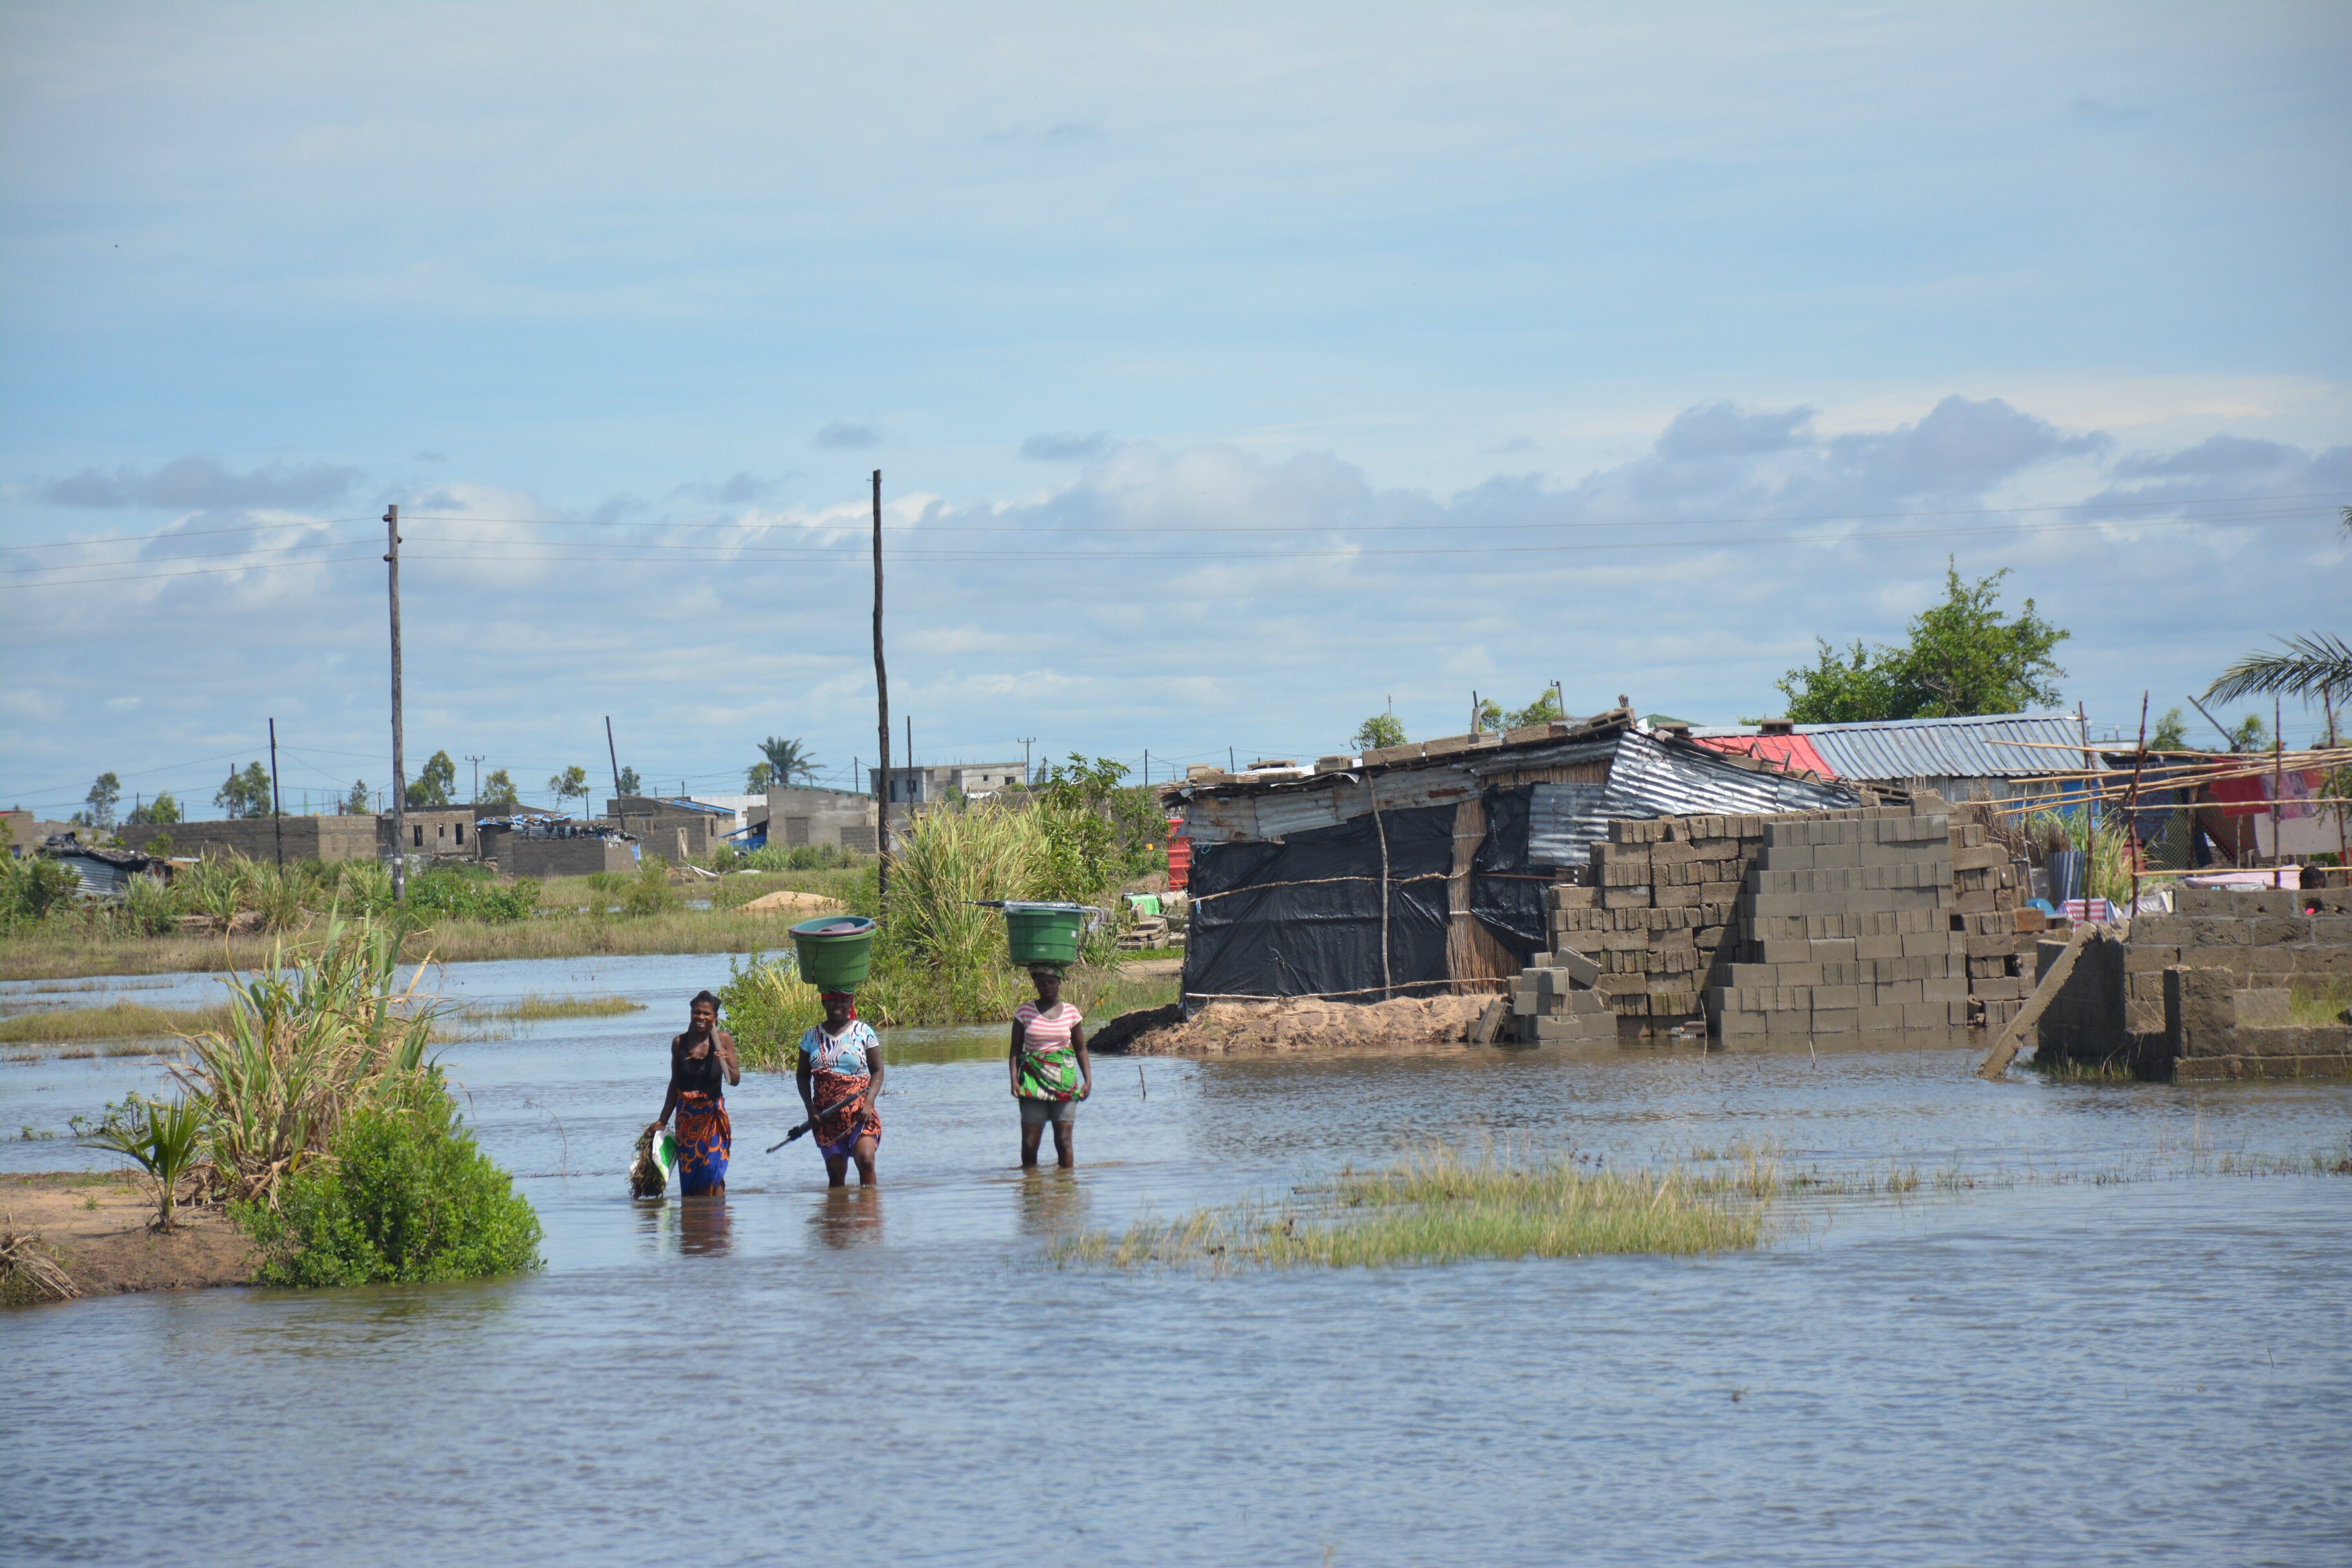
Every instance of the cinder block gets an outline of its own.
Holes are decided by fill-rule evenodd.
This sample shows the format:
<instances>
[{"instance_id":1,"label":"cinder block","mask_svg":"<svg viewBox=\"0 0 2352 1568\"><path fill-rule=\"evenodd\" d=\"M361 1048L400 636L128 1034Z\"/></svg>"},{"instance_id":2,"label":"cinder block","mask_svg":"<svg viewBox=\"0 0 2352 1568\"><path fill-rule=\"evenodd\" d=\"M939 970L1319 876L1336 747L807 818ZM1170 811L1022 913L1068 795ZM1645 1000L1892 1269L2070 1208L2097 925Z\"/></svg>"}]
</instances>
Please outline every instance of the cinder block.
<instances>
[{"instance_id":1,"label":"cinder block","mask_svg":"<svg viewBox=\"0 0 2352 1568\"><path fill-rule=\"evenodd\" d=\"M1843 1009L1825 1011L1816 1009L1811 1016L1812 1032L1815 1036L1853 1034L1859 1030L1858 1015L1855 1009Z\"/></svg>"},{"instance_id":2,"label":"cinder block","mask_svg":"<svg viewBox=\"0 0 2352 1568\"><path fill-rule=\"evenodd\" d=\"M1922 983L1924 999L1927 1002L1965 1002L1968 995L1968 985L1965 977L1926 978Z\"/></svg>"}]
</instances>

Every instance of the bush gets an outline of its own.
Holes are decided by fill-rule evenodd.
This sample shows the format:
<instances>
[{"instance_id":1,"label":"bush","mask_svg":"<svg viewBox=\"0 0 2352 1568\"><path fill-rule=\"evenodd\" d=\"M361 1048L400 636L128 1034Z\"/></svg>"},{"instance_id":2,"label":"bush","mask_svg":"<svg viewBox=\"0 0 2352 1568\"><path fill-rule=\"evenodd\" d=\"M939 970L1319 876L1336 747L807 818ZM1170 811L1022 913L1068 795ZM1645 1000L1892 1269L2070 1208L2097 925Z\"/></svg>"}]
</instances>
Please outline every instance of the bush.
<instances>
[{"instance_id":1,"label":"bush","mask_svg":"<svg viewBox=\"0 0 2352 1568\"><path fill-rule=\"evenodd\" d=\"M730 980L719 991L725 1026L736 1040L740 1064L749 1068L791 1071L798 1068L797 1043L807 1029L823 1019L823 1006L819 989L801 977L790 954L773 959L754 961L745 968L730 958Z\"/></svg>"},{"instance_id":2,"label":"bush","mask_svg":"<svg viewBox=\"0 0 2352 1568\"><path fill-rule=\"evenodd\" d=\"M0 926L36 924L68 906L81 886L79 878L58 863L43 857L31 855L0 861Z\"/></svg>"},{"instance_id":3,"label":"bush","mask_svg":"<svg viewBox=\"0 0 2352 1568\"><path fill-rule=\"evenodd\" d=\"M855 863L857 858L845 851L837 843L819 846L782 847L769 846L751 852L742 858L742 864L753 869L772 872L825 870L841 868Z\"/></svg>"},{"instance_id":4,"label":"bush","mask_svg":"<svg viewBox=\"0 0 2352 1568\"><path fill-rule=\"evenodd\" d=\"M525 879L500 889L485 872L446 867L430 869L409 880L406 888L408 906L418 913L490 923L509 923L532 918L538 910L539 889L537 882Z\"/></svg>"},{"instance_id":5,"label":"bush","mask_svg":"<svg viewBox=\"0 0 2352 1568\"><path fill-rule=\"evenodd\" d=\"M378 1102L357 1110L336 1131L329 1160L314 1163L280 1184L277 1209L251 1200L232 1205L233 1219L254 1239L263 1258L256 1277L261 1284L308 1288L451 1279L516 1272L538 1268L541 1228L528 1200L513 1190L510 1178L481 1152L459 1121L457 1106L434 1071L419 1074L406 1103Z\"/></svg>"}]
</instances>

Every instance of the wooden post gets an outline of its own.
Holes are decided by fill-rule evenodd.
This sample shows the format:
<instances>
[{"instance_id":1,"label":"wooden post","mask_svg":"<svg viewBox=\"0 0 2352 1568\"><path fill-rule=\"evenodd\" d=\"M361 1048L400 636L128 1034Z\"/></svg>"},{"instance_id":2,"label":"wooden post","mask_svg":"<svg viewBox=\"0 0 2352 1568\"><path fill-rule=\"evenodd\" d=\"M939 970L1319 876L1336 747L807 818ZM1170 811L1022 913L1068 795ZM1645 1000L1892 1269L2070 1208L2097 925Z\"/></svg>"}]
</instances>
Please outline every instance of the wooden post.
<instances>
[{"instance_id":1,"label":"wooden post","mask_svg":"<svg viewBox=\"0 0 2352 1568\"><path fill-rule=\"evenodd\" d=\"M2141 862L2138 847L2137 808L2141 775L2145 761L2147 738L2146 726L2148 693L2144 689L2138 740L2127 808L2133 869L2131 904L2127 918L2136 918L2140 892Z\"/></svg>"},{"instance_id":2,"label":"wooden post","mask_svg":"<svg viewBox=\"0 0 2352 1568\"><path fill-rule=\"evenodd\" d=\"M387 527L387 552L391 653L391 696L393 747L392 802L394 852L391 871L394 905L404 906L406 839L404 811L405 781L404 746L402 641L399 573L398 507L390 505L383 520Z\"/></svg>"},{"instance_id":3,"label":"wooden post","mask_svg":"<svg viewBox=\"0 0 2352 1568\"><path fill-rule=\"evenodd\" d=\"M877 871L878 892L887 913L891 843L888 813L890 784L890 744L887 680L884 650L884 571L882 549L881 470L872 471L872 549L874 579L873 638L877 681L879 748L877 850L880 858Z\"/></svg>"},{"instance_id":4,"label":"wooden post","mask_svg":"<svg viewBox=\"0 0 2352 1568\"><path fill-rule=\"evenodd\" d=\"M607 731L608 747L608 755L614 777L614 816L615 827L621 827L625 810L622 799L623 794L617 763L617 754L610 718L605 715L604 725Z\"/></svg>"},{"instance_id":5,"label":"wooden post","mask_svg":"<svg viewBox=\"0 0 2352 1568\"><path fill-rule=\"evenodd\" d=\"M2339 877L2352 878L2352 842L2347 842L2347 803L2339 798L2335 807L2339 827ZM2332 690L2323 686L2322 694L2328 731L2328 746L2333 751L2340 745L2332 703ZM2332 773L2338 773L2340 770L2330 770Z\"/></svg>"},{"instance_id":6,"label":"wooden post","mask_svg":"<svg viewBox=\"0 0 2352 1568\"><path fill-rule=\"evenodd\" d=\"M2087 730L2087 718L2083 705L2078 700L2078 724L2083 750L2084 767L2089 788L2089 796L2086 805L2084 889L2083 893L2087 917L2089 901L2094 896L2093 889L2095 866L2096 820L2100 803Z\"/></svg>"},{"instance_id":7,"label":"wooden post","mask_svg":"<svg viewBox=\"0 0 2352 1568\"><path fill-rule=\"evenodd\" d=\"M1391 876L1389 848L1378 798L1378 776L1367 773L1366 782L1381 853L1381 945L1383 1001L1392 998L1393 989L1391 962Z\"/></svg>"},{"instance_id":8,"label":"wooden post","mask_svg":"<svg viewBox=\"0 0 2352 1568\"><path fill-rule=\"evenodd\" d=\"M273 716L268 721L272 798L273 830L277 867L282 872L284 866L282 830L282 815L278 780L278 753Z\"/></svg>"},{"instance_id":9,"label":"wooden post","mask_svg":"<svg viewBox=\"0 0 2352 1568\"><path fill-rule=\"evenodd\" d=\"M2277 870L2285 861L2283 841L2283 702L2274 697L2273 742L2273 784L2271 810L2273 827L2273 884L2274 888L2282 885Z\"/></svg>"}]
</instances>

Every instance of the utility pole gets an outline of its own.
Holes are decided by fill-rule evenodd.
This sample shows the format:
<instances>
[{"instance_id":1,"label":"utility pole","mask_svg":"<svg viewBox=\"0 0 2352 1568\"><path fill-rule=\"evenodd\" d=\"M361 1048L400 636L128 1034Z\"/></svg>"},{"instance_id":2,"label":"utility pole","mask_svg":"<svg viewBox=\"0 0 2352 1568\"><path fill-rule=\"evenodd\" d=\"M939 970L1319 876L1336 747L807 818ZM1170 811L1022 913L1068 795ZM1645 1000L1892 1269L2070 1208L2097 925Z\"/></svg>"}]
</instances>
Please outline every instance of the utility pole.
<instances>
[{"instance_id":1,"label":"utility pole","mask_svg":"<svg viewBox=\"0 0 2352 1568\"><path fill-rule=\"evenodd\" d=\"M616 827L624 812L620 778L611 721L608 714L604 720L608 742L608 758L611 763L614 781L614 812Z\"/></svg>"},{"instance_id":2,"label":"utility pole","mask_svg":"<svg viewBox=\"0 0 2352 1568\"><path fill-rule=\"evenodd\" d=\"M1148 791L1150 784L1150 753L1147 746L1143 753L1143 786Z\"/></svg>"},{"instance_id":3,"label":"utility pole","mask_svg":"<svg viewBox=\"0 0 2352 1568\"><path fill-rule=\"evenodd\" d=\"M1032 771L1031 748L1035 737L1024 737L1020 739L1024 748L1024 782L1025 790L1034 781L1034 774Z\"/></svg>"},{"instance_id":4,"label":"utility pole","mask_svg":"<svg viewBox=\"0 0 2352 1568\"><path fill-rule=\"evenodd\" d=\"M473 790L471 799L472 804L478 808L480 801L480 784L479 763L482 760L486 760L487 754L467 754L467 760L472 764L473 777Z\"/></svg>"},{"instance_id":5,"label":"utility pole","mask_svg":"<svg viewBox=\"0 0 2352 1568\"><path fill-rule=\"evenodd\" d=\"M904 764L909 771L909 799L910 806L916 798L917 782L918 777L913 752L911 735L911 714L905 716L906 756Z\"/></svg>"},{"instance_id":6,"label":"utility pole","mask_svg":"<svg viewBox=\"0 0 2352 1568\"><path fill-rule=\"evenodd\" d=\"M888 709L884 647L884 571L882 550L881 470L872 471L873 563L874 576L873 637L877 681L879 748L877 850L879 854L877 890L886 916L891 846L888 816L890 773Z\"/></svg>"},{"instance_id":7,"label":"utility pole","mask_svg":"<svg viewBox=\"0 0 2352 1568\"><path fill-rule=\"evenodd\" d=\"M282 816L278 764L278 752L273 716L268 721L272 798L273 832L277 867L281 872L284 867L282 827Z\"/></svg>"},{"instance_id":8,"label":"utility pole","mask_svg":"<svg viewBox=\"0 0 2352 1568\"><path fill-rule=\"evenodd\" d=\"M402 638L400 607L398 507L390 504L383 519L387 528L387 553L390 616L393 757L392 804L394 851L391 871L394 904L404 908L406 837L404 813L405 783L404 744Z\"/></svg>"}]
</instances>

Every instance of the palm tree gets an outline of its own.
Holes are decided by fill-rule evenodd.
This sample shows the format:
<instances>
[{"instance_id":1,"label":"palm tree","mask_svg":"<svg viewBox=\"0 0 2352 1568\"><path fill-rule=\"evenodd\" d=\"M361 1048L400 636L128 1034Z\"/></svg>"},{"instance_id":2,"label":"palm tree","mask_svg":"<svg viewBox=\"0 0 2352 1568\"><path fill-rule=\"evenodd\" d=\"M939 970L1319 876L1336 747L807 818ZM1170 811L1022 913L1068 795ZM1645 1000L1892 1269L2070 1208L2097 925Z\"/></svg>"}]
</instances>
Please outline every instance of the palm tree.
<instances>
[{"instance_id":1,"label":"palm tree","mask_svg":"<svg viewBox=\"0 0 2352 1568\"><path fill-rule=\"evenodd\" d=\"M2204 694L2209 700L2230 700L2259 693L2332 698L2352 694L2352 646L2339 637L2322 632L2304 637L2282 638L2285 652L2252 652L2230 666Z\"/></svg>"},{"instance_id":2,"label":"palm tree","mask_svg":"<svg viewBox=\"0 0 2352 1568\"><path fill-rule=\"evenodd\" d=\"M795 777L815 778L818 766L800 738L787 739L772 736L761 742L759 748L767 759L777 784L789 788Z\"/></svg>"}]
</instances>

